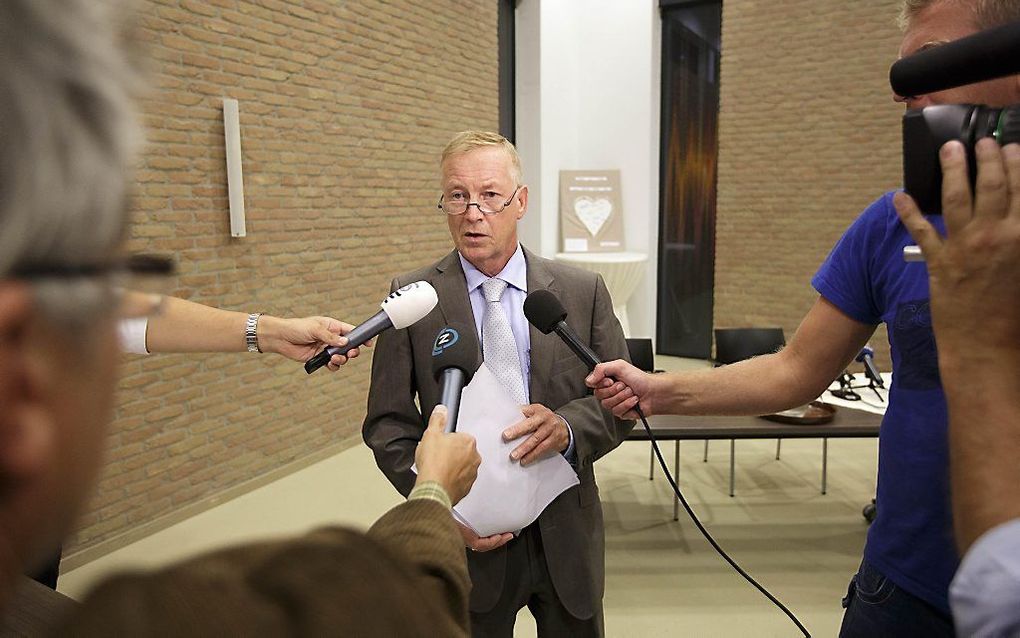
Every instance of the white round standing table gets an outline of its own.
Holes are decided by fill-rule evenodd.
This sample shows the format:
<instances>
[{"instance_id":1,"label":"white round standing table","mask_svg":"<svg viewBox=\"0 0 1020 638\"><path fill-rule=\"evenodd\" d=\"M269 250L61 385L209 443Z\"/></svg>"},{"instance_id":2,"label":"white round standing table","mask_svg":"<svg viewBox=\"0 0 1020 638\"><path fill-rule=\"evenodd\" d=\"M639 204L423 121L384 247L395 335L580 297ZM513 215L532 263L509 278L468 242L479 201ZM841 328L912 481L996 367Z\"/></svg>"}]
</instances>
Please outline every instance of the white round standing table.
<instances>
[{"instance_id":1,"label":"white round standing table","mask_svg":"<svg viewBox=\"0 0 1020 638\"><path fill-rule=\"evenodd\" d=\"M614 312L620 321L625 335L630 334L627 304L643 274L648 255L640 252L610 252L596 253L592 252L564 253L556 253L556 260L568 263L602 275L612 299Z\"/></svg>"}]
</instances>

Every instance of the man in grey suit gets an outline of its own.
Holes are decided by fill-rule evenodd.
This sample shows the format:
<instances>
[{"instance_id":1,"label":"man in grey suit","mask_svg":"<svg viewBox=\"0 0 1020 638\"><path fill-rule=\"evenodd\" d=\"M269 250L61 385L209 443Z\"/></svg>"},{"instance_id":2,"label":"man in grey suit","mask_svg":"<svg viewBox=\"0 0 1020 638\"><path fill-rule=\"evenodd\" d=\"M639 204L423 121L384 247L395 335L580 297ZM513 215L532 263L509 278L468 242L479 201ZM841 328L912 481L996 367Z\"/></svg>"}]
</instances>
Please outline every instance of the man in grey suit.
<instances>
[{"instance_id":1,"label":"man in grey suit","mask_svg":"<svg viewBox=\"0 0 1020 638\"><path fill-rule=\"evenodd\" d=\"M462 332L467 347L478 350L478 365L486 364L522 405L523 420L493 435L520 442L510 456L525 466L548 455L563 454L575 469L581 483L558 496L537 519L515 537L512 531L483 538L461 525L472 583L470 606L474 636L512 636L517 611L527 605L535 617L540 636L603 636L602 603L604 588L604 529L592 463L622 442L634 423L614 418L590 396L584 383L587 368L555 335L545 335L528 325L522 311L527 292L546 288L558 296L568 312L567 322L603 360L627 356L626 342L603 280L599 275L543 259L522 248L517 239L517 224L527 210L528 188L522 183L520 161L513 145L499 134L470 131L456 135L441 155L442 191L439 207L445 212L456 249L434 264L393 279L393 289L417 280L429 281L438 292L439 304L428 316L405 330L383 332L375 348L364 440L375 452L377 463L397 490L406 495L415 481L410 468L425 425L424 417L438 401L438 386L431 374L432 343L443 325L475 326Z\"/></svg>"}]
</instances>

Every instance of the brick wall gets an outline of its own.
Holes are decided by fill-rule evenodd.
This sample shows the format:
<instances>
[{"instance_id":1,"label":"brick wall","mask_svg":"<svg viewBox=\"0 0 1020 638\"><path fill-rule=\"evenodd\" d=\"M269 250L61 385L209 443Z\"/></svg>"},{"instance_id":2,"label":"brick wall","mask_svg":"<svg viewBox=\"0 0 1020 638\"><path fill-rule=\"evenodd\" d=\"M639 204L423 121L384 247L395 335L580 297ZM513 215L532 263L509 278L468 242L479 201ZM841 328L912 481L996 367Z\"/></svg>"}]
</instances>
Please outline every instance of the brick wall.
<instances>
[{"instance_id":1,"label":"brick wall","mask_svg":"<svg viewBox=\"0 0 1020 638\"><path fill-rule=\"evenodd\" d=\"M142 105L148 141L138 172L130 249L175 254L181 270L172 293L204 304L292 317L326 313L355 323L375 312L393 276L433 260L452 247L444 219L433 207L438 195L437 153L456 130L498 127L496 3L489 0L358 0L148 0L139 7L140 35L150 59L150 94ZM300 365L271 355L158 355L126 358L105 470L97 493L67 553L73 556L143 525L200 503L253 479L321 453L359 433L367 394L370 357L361 357L335 375L323 371L307 378ZM221 103L224 96L239 99L248 238L230 238Z\"/></svg>"},{"instance_id":2,"label":"brick wall","mask_svg":"<svg viewBox=\"0 0 1020 638\"><path fill-rule=\"evenodd\" d=\"M780 325L789 337L817 297L809 280L844 230L867 204L901 183L900 118L904 108L892 101L887 79L889 66L896 59L900 35L895 23L899 0L784 0L780 2L726 1L723 6L720 135L715 290L715 326L720 327ZM873 342L879 351L879 367L889 368L885 333L882 327Z\"/></svg>"}]
</instances>

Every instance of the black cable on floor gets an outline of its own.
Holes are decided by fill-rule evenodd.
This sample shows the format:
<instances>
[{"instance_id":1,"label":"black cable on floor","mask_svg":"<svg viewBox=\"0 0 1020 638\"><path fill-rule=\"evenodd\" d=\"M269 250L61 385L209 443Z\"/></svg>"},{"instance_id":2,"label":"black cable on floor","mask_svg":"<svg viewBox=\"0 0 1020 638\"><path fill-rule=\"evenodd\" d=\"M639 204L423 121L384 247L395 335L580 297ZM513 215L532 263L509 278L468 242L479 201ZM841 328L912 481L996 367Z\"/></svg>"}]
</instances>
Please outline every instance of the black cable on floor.
<instances>
[{"instance_id":1,"label":"black cable on floor","mask_svg":"<svg viewBox=\"0 0 1020 638\"><path fill-rule=\"evenodd\" d=\"M634 410L640 419L652 444L654 452L666 477L679 500L690 517L702 534L719 554L732 568L757 589L789 617L806 638L812 638L806 627L799 620L786 606L748 574L720 547L700 521L679 489L678 485L670 473L645 416L639 406L635 406Z\"/></svg>"}]
</instances>

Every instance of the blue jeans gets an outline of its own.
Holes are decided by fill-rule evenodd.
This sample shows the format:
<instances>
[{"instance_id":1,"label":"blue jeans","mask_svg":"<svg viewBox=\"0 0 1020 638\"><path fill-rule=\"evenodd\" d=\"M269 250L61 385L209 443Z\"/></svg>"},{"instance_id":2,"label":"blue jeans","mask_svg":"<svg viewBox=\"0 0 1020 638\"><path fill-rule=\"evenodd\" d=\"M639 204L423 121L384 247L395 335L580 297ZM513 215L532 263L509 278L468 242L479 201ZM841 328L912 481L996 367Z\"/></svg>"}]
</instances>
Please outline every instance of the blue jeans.
<instances>
[{"instance_id":1,"label":"blue jeans","mask_svg":"<svg viewBox=\"0 0 1020 638\"><path fill-rule=\"evenodd\" d=\"M951 618L935 607L900 588L866 561L862 561L857 573L852 579L842 605L846 609L839 634L839 638L952 638L955 634Z\"/></svg>"}]
</instances>

